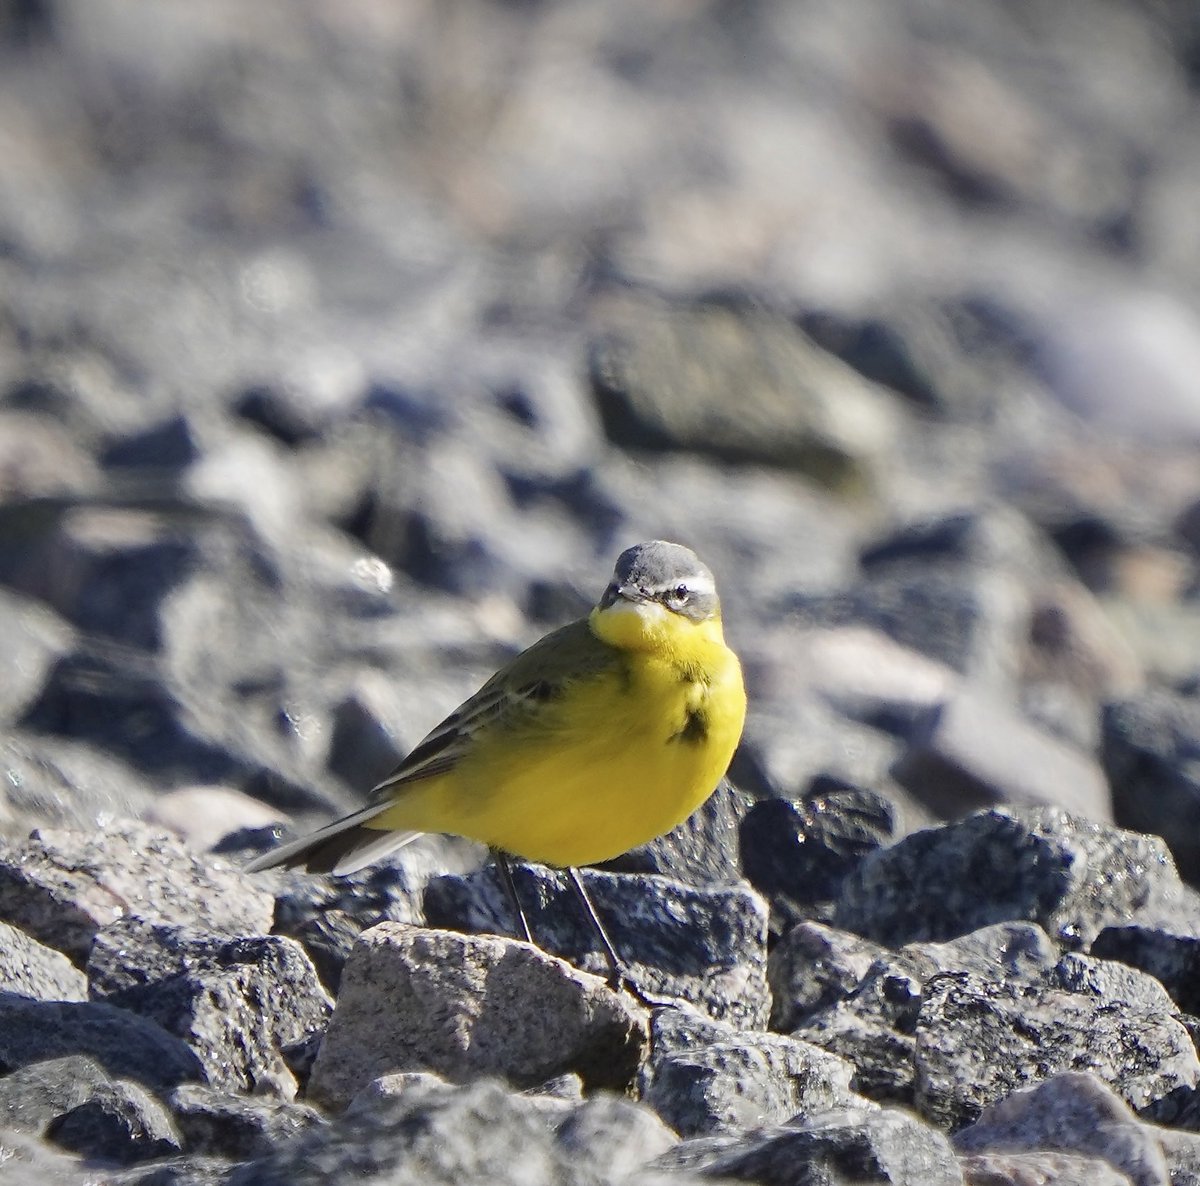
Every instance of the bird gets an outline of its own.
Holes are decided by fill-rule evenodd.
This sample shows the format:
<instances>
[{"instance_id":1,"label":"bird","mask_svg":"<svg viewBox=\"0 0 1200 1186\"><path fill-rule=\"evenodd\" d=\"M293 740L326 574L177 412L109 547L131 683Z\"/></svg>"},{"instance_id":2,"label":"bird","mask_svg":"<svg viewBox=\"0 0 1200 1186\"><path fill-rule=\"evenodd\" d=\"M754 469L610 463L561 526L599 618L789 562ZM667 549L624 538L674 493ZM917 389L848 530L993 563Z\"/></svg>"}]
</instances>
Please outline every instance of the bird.
<instances>
[{"instance_id":1,"label":"bird","mask_svg":"<svg viewBox=\"0 0 1200 1186\"><path fill-rule=\"evenodd\" d=\"M246 867L250 873L278 866L345 875L386 857L424 832L447 833L484 843L494 852L523 936L530 941L529 925L516 894L507 857L563 868L600 939L613 976L624 976L619 959L577 873L577 867L610 860L671 830L707 800L725 774L742 734L747 704L740 662L724 639L720 604L713 575L691 548L654 539L621 552L607 587L589 614L542 637L496 672L479 690L429 732L373 790L363 808L260 856Z\"/></svg>"}]
</instances>

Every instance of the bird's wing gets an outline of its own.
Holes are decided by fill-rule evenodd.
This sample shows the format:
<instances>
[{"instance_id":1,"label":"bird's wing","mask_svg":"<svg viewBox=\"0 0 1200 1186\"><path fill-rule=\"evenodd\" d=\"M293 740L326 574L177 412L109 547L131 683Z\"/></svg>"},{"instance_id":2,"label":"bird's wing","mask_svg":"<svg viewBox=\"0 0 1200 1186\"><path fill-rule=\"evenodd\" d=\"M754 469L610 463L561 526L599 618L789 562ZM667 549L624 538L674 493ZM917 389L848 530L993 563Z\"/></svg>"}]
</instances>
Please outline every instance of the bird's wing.
<instances>
[{"instance_id":1,"label":"bird's wing","mask_svg":"<svg viewBox=\"0 0 1200 1186\"><path fill-rule=\"evenodd\" d=\"M598 676L616 668L622 661L619 651L595 637L585 618L544 636L491 677L483 687L433 729L371 793L372 802L390 798L399 786L439 775L453 768L469 750L478 734L499 723L536 728L539 715L550 720L554 704L569 685Z\"/></svg>"}]
</instances>

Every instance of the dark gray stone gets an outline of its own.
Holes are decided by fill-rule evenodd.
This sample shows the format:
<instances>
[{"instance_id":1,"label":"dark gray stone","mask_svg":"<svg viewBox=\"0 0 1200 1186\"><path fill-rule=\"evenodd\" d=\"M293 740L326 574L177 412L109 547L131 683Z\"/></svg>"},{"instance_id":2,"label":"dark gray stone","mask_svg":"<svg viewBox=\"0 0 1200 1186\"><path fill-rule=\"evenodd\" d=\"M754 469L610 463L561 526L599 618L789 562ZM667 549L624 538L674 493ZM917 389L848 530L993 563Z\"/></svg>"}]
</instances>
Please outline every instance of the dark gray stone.
<instances>
[{"instance_id":1,"label":"dark gray stone","mask_svg":"<svg viewBox=\"0 0 1200 1186\"><path fill-rule=\"evenodd\" d=\"M184 1084L173 1090L166 1100L185 1149L190 1153L217 1157L230 1161L243 1161L268 1154L275 1148L312 1128L326 1123L325 1119L316 1109L300 1103L237 1095L199 1084Z\"/></svg>"},{"instance_id":2,"label":"dark gray stone","mask_svg":"<svg viewBox=\"0 0 1200 1186\"><path fill-rule=\"evenodd\" d=\"M170 1155L180 1151L180 1138L168 1112L157 1100L136 1084L122 1080L94 1086L85 1100L55 1119L47 1128L47 1137L56 1144L91 1161L127 1165Z\"/></svg>"},{"instance_id":3,"label":"dark gray stone","mask_svg":"<svg viewBox=\"0 0 1200 1186\"><path fill-rule=\"evenodd\" d=\"M565 1071L577 1071L587 1087L628 1088L645 1053L647 1020L643 1009L626 994L616 994L601 981L527 944L504 939L456 934L383 923L364 933L347 961L337 1005L309 1080L309 1098L330 1107L344 1107L363 1086L387 1072L429 1070L455 1081L486 1074L499 1075L520 1086L533 1086Z\"/></svg>"},{"instance_id":4,"label":"dark gray stone","mask_svg":"<svg viewBox=\"0 0 1200 1186\"><path fill-rule=\"evenodd\" d=\"M835 924L889 945L952 938L998 921L1024 919L1040 924L1055 941L1074 947L1086 946L1104 926L1143 911L1167 910L1180 899L1182 888L1170 856L1160 840L1073 817L1055 808L990 810L954 824L912 834L891 847L868 856L844 882Z\"/></svg>"},{"instance_id":5,"label":"dark gray stone","mask_svg":"<svg viewBox=\"0 0 1200 1186\"><path fill-rule=\"evenodd\" d=\"M850 1088L853 1065L805 1042L777 1034L730 1030L716 1040L708 1039L690 1048L655 1054L641 1098L672 1128L685 1137L744 1131L778 1124L798 1114L806 1116L850 1105L856 1098Z\"/></svg>"},{"instance_id":6,"label":"dark gray stone","mask_svg":"<svg viewBox=\"0 0 1200 1186\"><path fill-rule=\"evenodd\" d=\"M771 1029L784 1032L791 1032L811 1014L827 1008L849 995L865 978L876 960L886 956L886 949L859 936L806 920L786 932L771 950L768 960L768 978L772 999Z\"/></svg>"},{"instance_id":7,"label":"dark gray stone","mask_svg":"<svg viewBox=\"0 0 1200 1186\"><path fill-rule=\"evenodd\" d=\"M1094 956L1108 960L1117 960L1140 969L1159 980L1180 1008L1190 1014L1200 1014L1200 920L1182 918L1168 919L1160 921L1150 920L1106 927L1096 938L1090 949Z\"/></svg>"},{"instance_id":8,"label":"dark gray stone","mask_svg":"<svg viewBox=\"0 0 1200 1186\"><path fill-rule=\"evenodd\" d=\"M1103 716L1103 763L1112 788L1115 817L1125 827L1162 836L1170 847L1183 876L1192 883L1200 879L1200 696L1182 696L1163 689L1152 689L1137 697L1106 706Z\"/></svg>"},{"instance_id":9,"label":"dark gray stone","mask_svg":"<svg viewBox=\"0 0 1200 1186\"><path fill-rule=\"evenodd\" d=\"M896 1186L962 1186L963 1179L951 1147L942 1134L909 1113L900 1110L859 1108L821 1114L783 1126L772 1127L721 1143L684 1142L658 1159L657 1168L692 1170L708 1178L751 1182L763 1186L839 1186L843 1183L887 1183Z\"/></svg>"},{"instance_id":10,"label":"dark gray stone","mask_svg":"<svg viewBox=\"0 0 1200 1186\"><path fill-rule=\"evenodd\" d=\"M88 965L91 996L147 1017L189 1044L206 1068L208 1082L230 1089L293 1096L298 1086L283 1059L283 1050L324 1029L332 1005L303 949L293 940L278 935L231 938L189 928L131 920L111 927L97 935Z\"/></svg>"},{"instance_id":11,"label":"dark gray stone","mask_svg":"<svg viewBox=\"0 0 1200 1186\"><path fill-rule=\"evenodd\" d=\"M970 974L944 975L927 986L916 1025L915 1070L915 1104L921 1113L944 1128L957 1129L976 1120L984 1108L1020 1087L1069 1070L1091 1070L1134 1107L1141 1108L1181 1086L1194 1086L1200 1077L1200 1063L1186 1030L1170 1011L1084 994L1029 986L989 984Z\"/></svg>"},{"instance_id":12,"label":"dark gray stone","mask_svg":"<svg viewBox=\"0 0 1200 1186\"><path fill-rule=\"evenodd\" d=\"M588 893L632 982L651 999L681 999L719 1019L749 1028L762 1028L767 1022L766 951L766 903L746 885L698 888L657 876L582 871ZM563 873L541 866L513 863L514 883L537 945L599 975L609 971L597 939ZM425 912L429 925L476 931L516 934L516 919L493 866L471 875L434 878L425 897Z\"/></svg>"},{"instance_id":13,"label":"dark gray stone","mask_svg":"<svg viewBox=\"0 0 1200 1186\"><path fill-rule=\"evenodd\" d=\"M109 1077L93 1059L78 1054L27 1064L0 1076L0 1124L5 1127L43 1137L53 1120L86 1101L100 1087L110 1082Z\"/></svg>"},{"instance_id":14,"label":"dark gray stone","mask_svg":"<svg viewBox=\"0 0 1200 1186\"><path fill-rule=\"evenodd\" d=\"M853 1086L866 1097L882 1102L912 1103L916 1026L927 985L938 976L950 972L973 971L989 982L1001 974L1008 983L1047 984L1054 978L1056 955L1044 932L1029 923L998 924L942 944L911 944L894 953L881 954L855 987L822 1009L807 1014L792 1031L793 1035L849 1060L855 1067Z\"/></svg>"},{"instance_id":15,"label":"dark gray stone","mask_svg":"<svg viewBox=\"0 0 1200 1186\"><path fill-rule=\"evenodd\" d=\"M774 915L784 916L815 904L829 902L837 897L843 880L866 854L895 840L899 831L896 808L881 794L826 778L817 780L803 800L766 799L754 804L738 829L742 868L751 884L771 902Z\"/></svg>"},{"instance_id":16,"label":"dark gray stone","mask_svg":"<svg viewBox=\"0 0 1200 1186\"><path fill-rule=\"evenodd\" d=\"M130 1079L156 1091L187 1081L203 1081L207 1075L201 1062L189 1047L151 1020L101 1002L42 1002L0 993L0 1070L9 1070L70 1055L83 1055L95 1060L111 1077Z\"/></svg>"}]
</instances>

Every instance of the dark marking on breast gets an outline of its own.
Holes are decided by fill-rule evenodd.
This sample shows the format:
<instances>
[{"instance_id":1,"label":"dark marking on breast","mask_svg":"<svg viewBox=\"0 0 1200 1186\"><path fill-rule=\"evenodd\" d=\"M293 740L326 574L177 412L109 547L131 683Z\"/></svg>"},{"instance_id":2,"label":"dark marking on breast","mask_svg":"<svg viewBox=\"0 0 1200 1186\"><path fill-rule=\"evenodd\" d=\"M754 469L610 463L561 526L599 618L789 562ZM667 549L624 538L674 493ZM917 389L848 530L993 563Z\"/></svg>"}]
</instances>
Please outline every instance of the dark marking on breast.
<instances>
[{"instance_id":1,"label":"dark marking on breast","mask_svg":"<svg viewBox=\"0 0 1200 1186\"><path fill-rule=\"evenodd\" d=\"M688 710L682 728L669 739L691 745L701 745L707 740L708 727L707 716L702 710L693 708Z\"/></svg>"}]
</instances>

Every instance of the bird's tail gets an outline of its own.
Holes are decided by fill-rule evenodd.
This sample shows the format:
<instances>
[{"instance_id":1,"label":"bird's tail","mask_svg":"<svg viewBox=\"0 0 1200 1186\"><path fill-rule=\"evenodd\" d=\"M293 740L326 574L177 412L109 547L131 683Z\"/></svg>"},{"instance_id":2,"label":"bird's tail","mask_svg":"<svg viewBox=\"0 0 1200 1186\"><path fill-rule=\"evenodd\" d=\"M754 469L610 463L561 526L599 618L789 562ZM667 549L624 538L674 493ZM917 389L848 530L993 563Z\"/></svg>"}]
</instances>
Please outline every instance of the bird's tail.
<instances>
[{"instance_id":1,"label":"bird's tail","mask_svg":"<svg viewBox=\"0 0 1200 1186\"><path fill-rule=\"evenodd\" d=\"M255 872L276 867L302 868L312 873L350 874L392 853L418 837L420 832L387 830L368 826L368 822L394 806L391 801L373 804L333 822L316 831L284 844L261 855L245 866L245 872Z\"/></svg>"}]
</instances>

